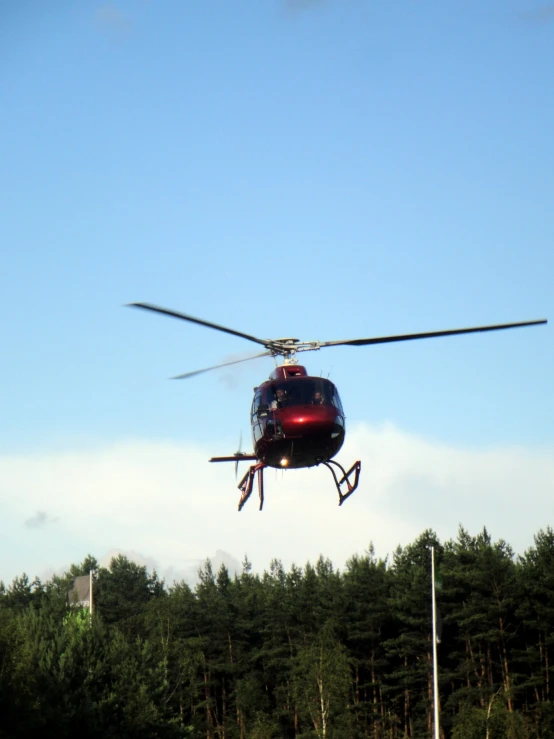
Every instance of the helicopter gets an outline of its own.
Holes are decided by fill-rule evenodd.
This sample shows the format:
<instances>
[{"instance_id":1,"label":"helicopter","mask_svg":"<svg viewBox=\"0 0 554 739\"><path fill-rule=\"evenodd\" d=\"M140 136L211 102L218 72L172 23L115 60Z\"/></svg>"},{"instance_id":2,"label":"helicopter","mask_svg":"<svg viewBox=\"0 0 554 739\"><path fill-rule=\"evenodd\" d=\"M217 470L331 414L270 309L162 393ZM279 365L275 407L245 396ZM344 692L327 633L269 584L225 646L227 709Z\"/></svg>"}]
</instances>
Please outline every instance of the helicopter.
<instances>
[{"instance_id":1,"label":"helicopter","mask_svg":"<svg viewBox=\"0 0 554 739\"><path fill-rule=\"evenodd\" d=\"M267 380L255 388L250 414L254 452L248 453L238 451L231 455L210 458L210 463L235 462L235 474L241 461L253 462L239 484L240 496L238 507L239 512L251 496L256 475L258 480L259 511L264 507L264 488L263 471L268 467L283 469L305 468L322 465L330 469L339 498L339 507L358 488L362 462L356 460L348 470L334 459L344 443L346 430L344 413L337 387L328 379L309 375L305 367L299 364L296 354L333 346L362 346L500 330L546 324L547 319L437 331L346 340L304 342L296 338L262 339L203 319L148 303L138 302L127 305L200 325L245 339L264 347L265 351L252 356L177 375L170 379L186 379L213 370L262 357L283 357L283 363L275 367Z\"/></svg>"}]
</instances>

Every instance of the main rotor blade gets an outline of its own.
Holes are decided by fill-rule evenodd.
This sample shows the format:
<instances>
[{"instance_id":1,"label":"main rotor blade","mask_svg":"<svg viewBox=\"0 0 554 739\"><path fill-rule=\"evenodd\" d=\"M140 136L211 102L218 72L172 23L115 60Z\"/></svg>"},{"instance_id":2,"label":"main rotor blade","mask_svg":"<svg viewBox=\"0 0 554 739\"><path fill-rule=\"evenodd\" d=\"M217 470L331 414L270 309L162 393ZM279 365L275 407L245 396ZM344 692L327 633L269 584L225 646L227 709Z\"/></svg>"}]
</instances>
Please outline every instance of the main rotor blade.
<instances>
[{"instance_id":1,"label":"main rotor blade","mask_svg":"<svg viewBox=\"0 0 554 739\"><path fill-rule=\"evenodd\" d=\"M267 351L262 353L242 359L232 361L202 369L186 373L170 378L171 379L187 379L193 376L213 370L235 364L251 360L262 357L271 356L273 354L269 351Z\"/></svg>"},{"instance_id":2,"label":"main rotor blade","mask_svg":"<svg viewBox=\"0 0 554 739\"><path fill-rule=\"evenodd\" d=\"M189 315L147 303L131 303L127 306L139 308L181 319L223 332L243 338L266 347L269 342L241 332L201 319Z\"/></svg>"},{"instance_id":3,"label":"main rotor blade","mask_svg":"<svg viewBox=\"0 0 554 739\"><path fill-rule=\"evenodd\" d=\"M346 345L361 346L365 345L396 342L438 337L471 333L493 331L548 323L546 319L515 323L468 328L439 331L411 334L380 337L339 341L321 342L320 347L331 346Z\"/></svg>"}]
</instances>

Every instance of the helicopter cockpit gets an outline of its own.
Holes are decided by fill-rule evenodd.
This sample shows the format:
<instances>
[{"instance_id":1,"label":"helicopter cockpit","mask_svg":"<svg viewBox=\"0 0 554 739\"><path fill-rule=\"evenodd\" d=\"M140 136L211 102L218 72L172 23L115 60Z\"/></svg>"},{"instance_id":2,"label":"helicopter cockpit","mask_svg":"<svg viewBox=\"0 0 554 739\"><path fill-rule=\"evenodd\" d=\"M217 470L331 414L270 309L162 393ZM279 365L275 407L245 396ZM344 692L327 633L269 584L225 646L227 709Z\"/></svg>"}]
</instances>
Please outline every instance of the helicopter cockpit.
<instances>
[{"instance_id":1,"label":"helicopter cockpit","mask_svg":"<svg viewBox=\"0 0 554 739\"><path fill-rule=\"evenodd\" d=\"M336 387L328 379L309 377L300 377L285 381L273 381L260 388L255 396L252 410L254 415L260 407L266 407L273 410L281 408L305 405L312 405L333 406L343 413L341 402Z\"/></svg>"}]
</instances>

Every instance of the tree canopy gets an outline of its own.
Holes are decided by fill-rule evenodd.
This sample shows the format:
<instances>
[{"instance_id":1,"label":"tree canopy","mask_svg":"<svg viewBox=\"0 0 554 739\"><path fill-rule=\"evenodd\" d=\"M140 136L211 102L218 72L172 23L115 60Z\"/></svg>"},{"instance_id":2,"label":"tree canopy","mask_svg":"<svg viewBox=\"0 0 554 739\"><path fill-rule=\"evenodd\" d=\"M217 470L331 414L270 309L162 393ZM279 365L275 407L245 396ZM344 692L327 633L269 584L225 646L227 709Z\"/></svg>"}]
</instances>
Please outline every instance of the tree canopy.
<instances>
[{"instance_id":1,"label":"tree canopy","mask_svg":"<svg viewBox=\"0 0 554 739\"><path fill-rule=\"evenodd\" d=\"M433 531L425 531L410 545L397 549L389 561L376 558L373 548L351 557L341 572L326 558L286 570L278 559L260 576L245 557L242 573L231 578L224 565L216 573L207 560L194 589L184 582L168 584L121 554L105 569L91 556L46 583L23 574L8 585L0 584L0 739L24 737L63 737L254 739L417 739L432 736L433 718L430 546L434 547L441 587L436 596L444 627L438 653L442 736L446 739L551 739L554 735L553 679L554 641L554 532L549 528L538 532L529 550L517 558L506 541L493 541L486 529L474 536L461 527L455 539L441 543ZM73 580L94 571L94 613L67 603Z\"/></svg>"}]
</instances>

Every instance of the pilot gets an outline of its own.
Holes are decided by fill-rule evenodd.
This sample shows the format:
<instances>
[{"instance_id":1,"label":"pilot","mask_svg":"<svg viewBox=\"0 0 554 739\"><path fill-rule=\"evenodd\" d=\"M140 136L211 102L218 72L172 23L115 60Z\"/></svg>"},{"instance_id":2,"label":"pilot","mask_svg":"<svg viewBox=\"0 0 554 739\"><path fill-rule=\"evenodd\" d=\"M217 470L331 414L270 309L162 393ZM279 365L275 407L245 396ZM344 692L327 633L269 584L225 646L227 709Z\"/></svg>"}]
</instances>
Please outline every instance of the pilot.
<instances>
[{"instance_id":1,"label":"pilot","mask_svg":"<svg viewBox=\"0 0 554 739\"><path fill-rule=\"evenodd\" d=\"M276 391L275 398L271 405L271 409L273 410L285 406L287 401L287 396L286 392L284 388L278 388Z\"/></svg>"},{"instance_id":2,"label":"pilot","mask_svg":"<svg viewBox=\"0 0 554 739\"><path fill-rule=\"evenodd\" d=\"M315 391L312 400L312 404L317 405L323 405L324 403L324 399L322 393L319 391Z\"/></svg>"}]
</instances>

